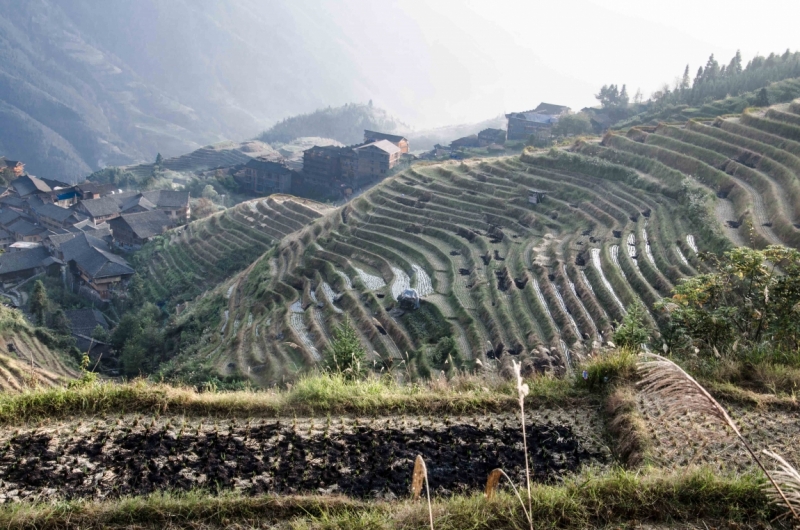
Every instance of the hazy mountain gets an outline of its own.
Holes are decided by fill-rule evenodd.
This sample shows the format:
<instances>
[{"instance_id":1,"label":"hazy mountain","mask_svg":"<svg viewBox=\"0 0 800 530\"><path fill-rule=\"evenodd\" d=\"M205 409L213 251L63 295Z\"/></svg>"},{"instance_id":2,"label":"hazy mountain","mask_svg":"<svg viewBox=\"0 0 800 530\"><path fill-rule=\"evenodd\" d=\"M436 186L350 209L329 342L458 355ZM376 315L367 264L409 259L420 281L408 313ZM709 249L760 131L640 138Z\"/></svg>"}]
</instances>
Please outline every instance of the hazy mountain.
<instances>
[{"instance_id":1,"label":"hazy mountain","mask_svg":"<svg viewBox=\"0 0 800 530\"><path fill-rule=\"evenodd\" d=\"M299 8L273 3L266 7L253 0L230 2L222 0L110 0L99 3L91 0L0 0L0 120L0 154L25 161L31 174L71 181L105 165L120 165L153 159L158 151L167 156L181 154L226 138L241 139L254 136L269 122L322 106L324 101L351 101L357 73L325 60L316 47L294 45L302 40L300 32L315 29L309 20L299 20ZM331 74L334 67L347 74L348 83Z\"/></svg>"}]
</instances>

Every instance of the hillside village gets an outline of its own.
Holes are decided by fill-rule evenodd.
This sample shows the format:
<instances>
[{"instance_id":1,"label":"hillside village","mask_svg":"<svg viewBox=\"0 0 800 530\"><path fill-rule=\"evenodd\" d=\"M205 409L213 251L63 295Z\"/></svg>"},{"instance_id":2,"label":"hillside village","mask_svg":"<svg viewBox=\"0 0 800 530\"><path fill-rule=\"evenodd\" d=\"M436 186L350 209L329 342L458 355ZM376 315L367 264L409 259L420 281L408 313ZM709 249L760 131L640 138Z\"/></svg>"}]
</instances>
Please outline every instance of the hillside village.
<instances>
[{"instance_id":1,"label":"hillside village","mask_svg":"<svg viewBox=\"0 0 800 530\"><path fill-rule=\"evenodd\" d=\"M116 296L124 296L126 284L134 272L123 255L139 248L153 237L190 220L190 192L168 190L140 191L122 191L110 185L87 182L73 185L24 174L23 164L17 164L15 177L0 195L0 248L4 251L0 258L0 281L5 295L20 305L19 285L43 273L62 274L67 287L92 302L103 305Z\"/></svg>"},{"instance_id":2,"label":"hillside village","mask_svg":"<svg viewBox=\"0 0 800 530\"><path fill-rule=\"evenodd\" d=\"M446 158L464 158L458 151L467 148L486 148L489 153L502 153L507 140L525 143L536 140L546 140L551 137L553 127L561 116L569 114L570 110L567 106L542 103L533 110L506 115L508 129L486 128L477 134L453 140L448 146L436 145L433 150L416 156L411 154L408 139L403 136L368 130L364 131L363 143L347 146L325 145L312 147L303 151L302 164L299 168L282 156L265 156L254 158L235 170L234 177L243 191L256 195L266 195L272 193L290 193L300 196L328 196L348 199L356 191L375 183L409 165L416 159L431 160Z\"/></svg>"}]
</instances>

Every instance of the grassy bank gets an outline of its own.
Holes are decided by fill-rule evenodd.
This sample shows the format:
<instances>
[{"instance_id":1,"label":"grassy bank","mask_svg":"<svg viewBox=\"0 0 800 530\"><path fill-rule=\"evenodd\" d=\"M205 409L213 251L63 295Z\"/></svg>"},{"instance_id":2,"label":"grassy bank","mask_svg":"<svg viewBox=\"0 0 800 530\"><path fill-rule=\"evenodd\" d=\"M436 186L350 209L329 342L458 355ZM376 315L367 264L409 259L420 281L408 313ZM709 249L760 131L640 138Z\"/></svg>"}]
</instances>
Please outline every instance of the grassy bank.
<instances>
[{"instance_id":1,"label":"grassy bank","mask_svg":"<svg viewBox=\"0 0 800 530\"><path fill-rule=\"evenodd\" d=\"M297 529L328 528L414 529L427 527L427 506L409 501L360 502L340 497L317 496L295 497L245 497L237 495L209 496L200 491L186 494L161 494L108 502L66 502L55 505L21 503L0 508L0 527L8 529L28 529L136 527L142 528L185 527L197 528L244 527L268 525ZM589 528L626 523L671 523L703 520L765 525L778 513L770 506L757 478L752 476L718 477L702 469L668 475L653 469L637 473L616 471L603 475L586 473L559 485L535 485L532 489L533 520L537 528ZM491 500L486 500L480 492L434 499L433 509L435 528L440 529L515 529L528 527L520 506L511 492L502 492Z\"/></svg>"},{"instance_id":2,"label":"grassy bank","mask_svg":"<svg viewBox=\"0 0 800 530\"><path fill-rule=\"evenodd\" d=\"M340 414L447 413L507 412L515 410L516 398L511 385L497 376L461 376L448 381L436 380L423 384L400 385L387 378L372 377L362 381L348 381L337 375L313 375L301 380L286 391L198 392L192 389L138 381L120 384L105 382L70 388L29 389L18 393L0 393L0 424L17 424L22 422L79 415L92 416L102 414L132 413L173 414L203 416L242 416L265 417ZM575 386L568 380L540 376L530 381L531 393L528 399L532 407L584 402L591 397L589 393Z\"/></svg>"}]
</instances>

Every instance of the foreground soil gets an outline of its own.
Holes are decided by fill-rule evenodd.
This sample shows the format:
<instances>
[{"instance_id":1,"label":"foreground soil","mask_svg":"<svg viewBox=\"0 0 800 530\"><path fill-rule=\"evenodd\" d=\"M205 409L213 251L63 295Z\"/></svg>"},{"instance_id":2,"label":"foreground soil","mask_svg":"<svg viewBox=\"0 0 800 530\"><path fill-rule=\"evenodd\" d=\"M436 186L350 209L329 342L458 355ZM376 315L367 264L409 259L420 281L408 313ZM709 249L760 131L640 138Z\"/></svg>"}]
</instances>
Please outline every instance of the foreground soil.
<instances>
[{"instance_id":1,"label":"foreground soil","mask_svg":"<svg viewBox=\"0 0 800 530\"><path fill-rule=\"evenodd\" d=\"M432 493L439 495L481 490L490 471L499 466L521 481L525 466L522 433L515 415L452 418L394 417L367 420L355 418L246 421L195 421L186 424L177 418L161 419L127 416L116 420L69 423L24 429L0 436L0 500L7 502L25 499L114 498L163 490L185 491L200 488L213 492L234 490L247 495L313 493L336 493L358 498L397 498L408 494L414 458L420 453L427 460ZM604 466L610 463L610 453L596 435L600 431L594 414L575 411L535 417L527 426L529 455L535 481L547 483L577 471L584 466Z\"/></svg>"}]
</instances>

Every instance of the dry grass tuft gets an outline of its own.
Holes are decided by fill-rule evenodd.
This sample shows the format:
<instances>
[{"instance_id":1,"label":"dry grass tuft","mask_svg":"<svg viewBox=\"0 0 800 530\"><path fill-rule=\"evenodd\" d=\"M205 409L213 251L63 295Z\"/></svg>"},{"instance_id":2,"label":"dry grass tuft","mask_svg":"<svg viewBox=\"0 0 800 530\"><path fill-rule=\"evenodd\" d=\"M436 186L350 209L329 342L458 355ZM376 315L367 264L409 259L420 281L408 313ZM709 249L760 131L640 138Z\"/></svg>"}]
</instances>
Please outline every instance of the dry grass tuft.
<instances>
[{"instance_id":1,"label":"dry grass tuft","mask_svg":"<svg viewBox=\"0 0 800 530\"><path fill-rule=\"evenodd\" d=\"M608 396L605 403L605 412L609 419L607 427L615 442L614 453L619 460L629 467L637 467L644 461L648 443L648 435L646 425L637 408L634 390L626 385L615 389Z\"/></svg>"},{"instance_id":2,"label":"dry grass tuft","mask_svg":"<svg viewBox=\"0 0 800 530\"><path fill-rule=\"evenodd\" d=\"M487 499L492 499L499 484L500 479L504 474L501 469L495 469L488 475L485 491L485 495Z\"/></svg>"},{"instance_id":3,"label":"dry grass tuft","mask_svg":"<svg viewBox=\"0 0 800 530\"><path fill-rule=\"evenodd\" d=\"M784 492L779 484L767 470L726 410L710 395L706 389L674 362L656 354L647 353L642 355L643 361L639 362L638 368L643 377L639 384L644 392L660 399L665 406L666 418L689 413L704 414L716 419L733 431L755 462L767 477L775 492L775 496L784 502L795 519L800 522L799 512Z\"/></svg>"},{"instance_id":4,"label":"dry grass tuft","mask_svg":"<svg viewBox=\"0 0 800 530\"><path fill-rule=\"evenodd\" d=\"M762 452L778 463L780 469L772 471L772 477L781 487L782 495L772 488L766 486L765 491L770 498L775 502L787 501L790 506L790 510L787 514L800 512L800 473L782 457L776 453L766 450Z\"/></svg>"},{"instance_id":5,"label":"dry grass tuft","mask_svg":"<svg viewBox=\"0 0 800 530\"><path fill-rule=\"evenodd\" d=\"M431 530L434 530L432 509L426 465L421 455L417 455L415 462L412 478L412 495L414 500L418 500L421 493L423 481L425 485L427 496L427 500L429 511L429 520Z\"/></svg>"}]
</instances>

